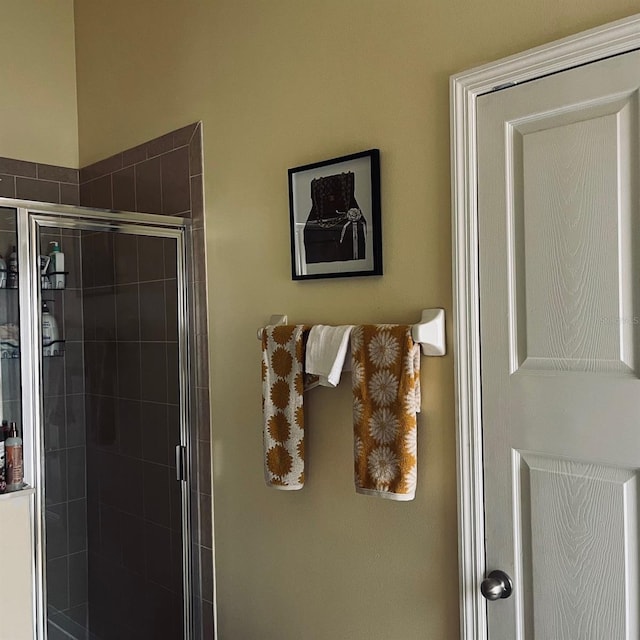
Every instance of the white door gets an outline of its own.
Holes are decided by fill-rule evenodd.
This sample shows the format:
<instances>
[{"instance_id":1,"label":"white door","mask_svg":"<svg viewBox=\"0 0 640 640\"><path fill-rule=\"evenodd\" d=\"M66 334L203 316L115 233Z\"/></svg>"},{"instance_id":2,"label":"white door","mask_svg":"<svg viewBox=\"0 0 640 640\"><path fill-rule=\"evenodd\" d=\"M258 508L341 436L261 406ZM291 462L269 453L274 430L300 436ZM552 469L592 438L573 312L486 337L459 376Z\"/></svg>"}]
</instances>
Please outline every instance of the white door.
<instances>
[{"instance_id":1,"label":"white door","mask_svg":"<svg viewBox=\"0 0 640 640\"><path fill-rule=\"evenodd\" d=\"M514 580L512 597L487 602L490 640L614 640L639 638L638 516L640 453L640 295L639 118L640 52L632 52L483 96L478 99L478 192L481 359L487 570L502 569Z\"/></svg>"}]
</instances>

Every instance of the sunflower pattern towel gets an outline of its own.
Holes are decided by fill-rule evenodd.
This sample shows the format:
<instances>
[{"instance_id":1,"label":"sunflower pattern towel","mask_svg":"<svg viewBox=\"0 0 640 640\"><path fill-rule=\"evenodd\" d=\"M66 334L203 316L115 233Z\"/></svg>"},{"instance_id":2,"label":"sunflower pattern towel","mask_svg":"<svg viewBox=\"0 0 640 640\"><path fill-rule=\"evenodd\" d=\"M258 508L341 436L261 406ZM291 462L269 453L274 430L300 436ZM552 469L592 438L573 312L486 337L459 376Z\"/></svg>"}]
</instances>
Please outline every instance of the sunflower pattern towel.
<instances>
[{"instance_id":1,"label":"sunflower pattern towel","mask_svg":"<svg viewBox=\"0 0 640 640\"><path fill-rule=\"evenodd\" d=\"M304 356L304 345L308 328L302 325L279 325L266 327L262 333L262 369L264 436L264 467L266 483L270 486L284 490L292 490L301 489L304 484L304 413L303 408L304 374L303 370Z\"/></svg>"},{"instance_id":2,"label":"sunflower pattern towel","mask_svg":"<svg viewBox=\"0 0 640 640\"><path fill-rule=\"evenodd\" d=\"M410 325L363 325L354 328L351 334L353 395L355 481L356 492L401 501L411 500L415 497L417 462L417 413L420 409L420 357L419 344L413 342Z\"/></svg>"}]
</instances>

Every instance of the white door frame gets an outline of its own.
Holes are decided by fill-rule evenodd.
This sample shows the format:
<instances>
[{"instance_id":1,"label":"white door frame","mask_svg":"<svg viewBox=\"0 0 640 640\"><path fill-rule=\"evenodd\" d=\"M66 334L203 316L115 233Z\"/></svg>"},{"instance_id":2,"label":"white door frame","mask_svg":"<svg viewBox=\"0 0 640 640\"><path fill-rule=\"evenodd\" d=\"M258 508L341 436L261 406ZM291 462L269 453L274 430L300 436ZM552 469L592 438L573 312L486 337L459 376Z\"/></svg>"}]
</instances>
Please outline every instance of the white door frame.
<instances>
[{"instance_id":1,"label":"white door frame","mask_svg":"<svg viewBox=\"0 0 640 640\"><path fill-rule=\"evenodd\" d=\"M485 575L483 458L481 408L477 193L478 185L476 133L477 129L476 101L479 96L503 85L517 84L614 55L640 48L640 14L450 77L452 178L454 317L454 339L456 398L459 550L461 640L487 640L486 602L480 594L479 585Z\"/></svg>"}]
</instances>

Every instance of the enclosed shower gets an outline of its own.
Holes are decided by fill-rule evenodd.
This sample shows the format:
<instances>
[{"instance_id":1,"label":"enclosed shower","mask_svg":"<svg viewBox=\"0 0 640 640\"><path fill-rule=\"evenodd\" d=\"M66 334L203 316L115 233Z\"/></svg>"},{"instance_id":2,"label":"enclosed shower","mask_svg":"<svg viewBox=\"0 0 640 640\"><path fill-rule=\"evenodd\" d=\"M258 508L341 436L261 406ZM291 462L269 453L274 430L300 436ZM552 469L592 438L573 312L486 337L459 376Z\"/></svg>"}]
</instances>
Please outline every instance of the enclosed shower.
<instances>
[{"instance_id":1,"label":"enclosed shower","mask_svg":"<svg viewBox=\"0 0 640 640\"><path fill-rule=\"evenodd\" d=\"M0 331L14 326L19 339L0 342L1 418L18 423L24 443L25 497L32 501L33 521L35 627L41 639L183 639L193 638L193 594L198 564L192 556L192 492L189 486L194 465L190 427L190 357L188 285L189 219L145 214L123 214L61 206L32 206L0 207L0 251L5 257L15 250L18 263L17 283L0 282ZM56 245L65 258L61 274L43 266ZM53 317L56 328L53 341L43 326L43 309Z\"/></svg>"}]
</instances>

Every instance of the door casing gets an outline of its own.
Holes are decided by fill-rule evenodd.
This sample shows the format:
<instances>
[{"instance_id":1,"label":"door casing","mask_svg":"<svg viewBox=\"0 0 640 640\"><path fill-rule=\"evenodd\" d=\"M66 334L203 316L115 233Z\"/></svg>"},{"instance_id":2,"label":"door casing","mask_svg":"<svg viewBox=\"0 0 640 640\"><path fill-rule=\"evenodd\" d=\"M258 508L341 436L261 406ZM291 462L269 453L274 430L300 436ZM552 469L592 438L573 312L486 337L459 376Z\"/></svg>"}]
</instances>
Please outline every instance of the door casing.
<instances>
[{"instance_id":1,"label":"door casing","mask_svg":"<svg viewBox=\"0 0 640 640\"><path fill-rule=\"evenodd\" d=\"M478 212L477 208L478 176L476 139L477 127L476 100L480 95L640 48L640 14L639 14L452 76L450 80L453 232L454 336L457 446L459 576L461 629L461 640L488 640L486 601L481 596L479 586L485 574L484 521L483 450L481 402L479 304L478 240Z\"/></svg>"}]
</instances>

